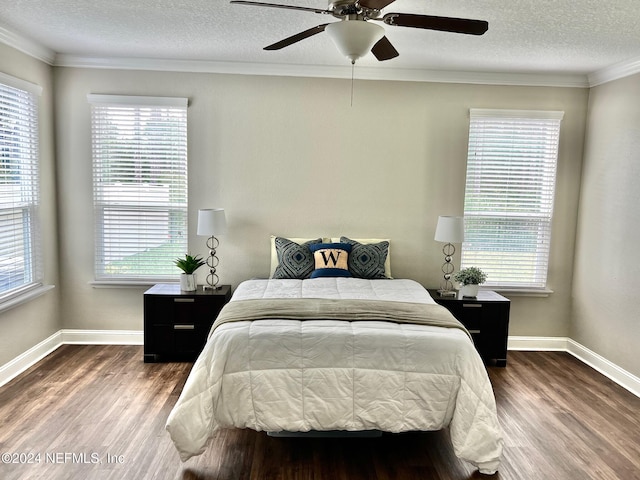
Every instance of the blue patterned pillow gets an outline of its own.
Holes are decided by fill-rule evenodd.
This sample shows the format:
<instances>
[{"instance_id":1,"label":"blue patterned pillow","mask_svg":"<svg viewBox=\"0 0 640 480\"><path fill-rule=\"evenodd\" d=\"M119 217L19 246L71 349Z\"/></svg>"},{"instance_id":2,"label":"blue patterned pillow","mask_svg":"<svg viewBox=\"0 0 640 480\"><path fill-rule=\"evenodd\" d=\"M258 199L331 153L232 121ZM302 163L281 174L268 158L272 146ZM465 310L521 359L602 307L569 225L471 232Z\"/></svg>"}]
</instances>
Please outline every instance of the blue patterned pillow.
<instances>
[{"instance_id":1,"label":"blue patterned pillow","mask_svg":"<svg viewBox=\"0 0 640 480\"><path fill-rule=\"evenodd\" d=\"M349 270L354 277L369 279L373 279L388 278L385 274L385 263L389 249L389 242L387 241L371 244L363 244L342 236L339 240L343 243L350 244L352 248L348 261L348 266Z\"/></svg>"},{"instance_id":2,"label":"blue patterned pillow","mask_svg":"<svg viewBox=\"0 0 640 480\"><path fill-rule=\"evenodd\" d=\"M300 245L288 239L280 237L275 237L275 246L279 263L274 272L273 278L280 279L302 279L309 278L314 269L314 258L309 248L310 245L323 242L321 238L311 240Z\"/></svg>"},{"instance_id":3,"label":"blue patterned pillow","mask_svg":"<svg viewBox=\"0 0 640 480\"><path fill-rule=\"evenodd\" d=\"M311 273L311 278L324 277L351 277L348 267L348 257L352 247L348 244L342 243L322 243L312 245L309 247L314 256L315 264L315 270Z\"/></svg>"}]
</instances>

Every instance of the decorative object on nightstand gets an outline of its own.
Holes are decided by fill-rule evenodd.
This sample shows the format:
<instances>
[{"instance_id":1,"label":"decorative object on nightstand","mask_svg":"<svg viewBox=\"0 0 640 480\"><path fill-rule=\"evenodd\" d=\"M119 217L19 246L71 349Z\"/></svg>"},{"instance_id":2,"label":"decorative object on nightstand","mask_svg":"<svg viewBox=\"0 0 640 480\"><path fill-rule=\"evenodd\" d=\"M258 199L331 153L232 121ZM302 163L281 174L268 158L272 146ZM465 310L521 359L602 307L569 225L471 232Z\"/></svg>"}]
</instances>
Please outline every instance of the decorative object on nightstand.
<instances>
[{"instance_id":1,"label":"decorative object on nightstand","mask_svg":"<svg viewBox=\"0 0 640 480\"><path fill-rule=\"evenodd\" d=\"M443 249L444 258L445 260L442 266L443 280L441 283L441 287L438 291L440 296L455 296L456 292L451 281L451 277L455 269L452 260L455 250L453 243L462 243L464 236L464 224L463 217L459 216L439 216L435 233L434 240L440 242L445 242Z\"/></svg>"},{"instance_id":2,"label":"decorative object on nightstand","mask_svg":"<svg viewBox=\"0 0 640 480\"><path fill-rule=\"evenodd\" d=\"M198 222L197 235L209 237L206 244L209 249L209 256L206 263L209 268L209 273L206 278L207 284L204 289L218 289L219 276L216 273L216 269L219 263L219 259L216 255L216 250L219 244L216 235L221 235L226 233L226 219L224 209L220 208L214 209L200 209L198 213Z\"/></svg>"},{"instance_id":3,"label":"decorative object on nightstand","mask_svg":"<svg viewBox=\"0 0 640 480\"><path fill-rule=\"evenodd\" d=\"M476 349L487 364L495 360L496 366L506 367L507 357L507 347L510 307L510 300L491 290L480 290L476 298L466 298L461 295L454 297L440 297L437 290L431 288L429 292L436 302L446 308L467 328L473 339Z\"/></svg>"},{"instance_id":4,"label":"decorative object on nightstand","mask_svg":"<svg viewBox=\"0 0 640 480\"><path fill-rule=\"evenodd\" d=\"M221 309L231 299L231 285L221 285L215 290L198 287L196 291L190 292L181 291L177 284L158 284L144 292L144 362L156 362L164 360L180 360L191 361L195 360L205 345L210 330Z\"/></svg>"},{"instance_id":5,"label":"decorative object on nightstand","mask_svg":"<svg viewBox=\"0 0 640 480\"><path fill-rule=\"evenodd\" d=\"M479 285L485 282L488 276L480 269L476 267L466 267L455 273L453 277L455 281L461 284L460 293L463 297L469 298L473 298L477 297L479 289Z\"/></svg>"},{"instance_id":6,"label":"decorative object on nightstand","mask_svg":"<svg viewBox=\"0 0 640 480\"><path fill-rule=\"evenodd\" d=\"M195 291L197 288L197 278L195 272L199 267L205 264L205 261L199 256L193 256L186 254L184 259L180 258L174 260L174 264L183 271L180 277L180 286L181 290L186 292L191 291Z\"/></svg>"}]
</instances>

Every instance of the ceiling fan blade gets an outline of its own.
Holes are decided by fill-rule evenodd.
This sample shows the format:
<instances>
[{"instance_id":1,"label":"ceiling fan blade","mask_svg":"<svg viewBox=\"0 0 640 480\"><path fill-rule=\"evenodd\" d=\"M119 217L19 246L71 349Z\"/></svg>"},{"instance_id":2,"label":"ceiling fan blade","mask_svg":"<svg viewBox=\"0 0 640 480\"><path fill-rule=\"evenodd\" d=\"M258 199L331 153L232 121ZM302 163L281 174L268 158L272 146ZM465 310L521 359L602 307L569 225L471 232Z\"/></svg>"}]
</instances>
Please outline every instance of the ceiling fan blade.
<instances>
[{"instance_id":1,"label":"ceiling fan blade","mask_svg":"<svg viewBox=\"0 0 640 480\"><path fill-rule=\"evenodd\" d=\"M266 50L278 50L300 41L307 38L317 34L323 32L328 24L322 24L299 33L268 46L263 48Z\"/></svg>"},{"instance_id":2,"label":"ceiling fan blade","mask_svg":"<svg viewBox=\"0 0 640 480\"><path fill-rule=\"evenodd\" d=\"M385 35L372 47L371 51L376 58L380 61L385 61L397 57L399 54Z\"/></svg>"},{"instance_id":3,"label":"ceiling fan blade","mask_svg":"<svg viewBox=\"0 0 640 480\"><path fill-rule=\"evenodd\" d=\"M361 0L358 2L360 6L365 8L377 10L381 10L395 1L396 0Z\"/></svg>"},{"instance_id":4,"label":"ceiling fan blade","mask_svg":"<svg viewBox=\"0 0 640 480\"><path fill-rule=\"evenodd\" d=\"M395 13L384 14L382 21L388 25L418 28L435 30L474 35L483 35L488 29L488 22L480 20L466 19L413 14Z\"/></svg>"},{"instance_id":5,"label":"ceiling fan blade","mask_svg":"<svg viewBox=\"0 0 640 480\"><path fill-rule=\"evenodd\" d=\"M306 11L323 14L329 14L333 13L329 10L298 6L267 3L244 0L231 0L230 3L233 4L237 4L255 6L267 7L289 9L295 10Z\"/></svg>"}]
</instances>

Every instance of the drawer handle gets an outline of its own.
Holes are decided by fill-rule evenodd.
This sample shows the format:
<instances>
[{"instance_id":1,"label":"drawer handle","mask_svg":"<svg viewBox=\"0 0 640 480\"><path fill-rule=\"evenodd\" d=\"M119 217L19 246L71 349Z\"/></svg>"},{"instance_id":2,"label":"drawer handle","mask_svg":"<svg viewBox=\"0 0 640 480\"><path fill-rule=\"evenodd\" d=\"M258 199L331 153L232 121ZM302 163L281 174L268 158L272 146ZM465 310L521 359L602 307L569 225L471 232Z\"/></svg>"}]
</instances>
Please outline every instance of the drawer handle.
<instances>
[{"instance_id":1,"label":"drawer handle","mask_svg":"<svg viewBox=\"0 0 640 480\"><path fill-rule=\"evenodd\" d=\"M477 329L479 330L469 330L467 331L471 334L480 334L481 332L481 330Z\"/></svg>"},{"instance_id":2,"label":"drawer handle","mask_svg":"<svg viewBox=\"0 0 640 480\"><path fill-rule=\"evenodd\" d=\"M195 329L195 325L191 324L192 325L177 324L173 326L175 330L193 330Z\"/></svg>"},{"instance_id":3,"label":"drawer handle","mask_svg":"<svg viewBox=\"0 0 640 480\"><path fill-rule=\"evenodd\" d=\"M463 304L463 308L481 308L482 306L482 304L474 303L475 304L470 304L466 303L468 304Z\"/></svg>"},{"instance_id":4,"label":"drawer handle","mask_svg":"<svg viewBox=\"0 0 640 480\"><path fill-rule=\"evenodd\" d=\"M177 303L194 303L196 299L192 298L174 298L174 302Z\"/></svg>"}]
</instances>

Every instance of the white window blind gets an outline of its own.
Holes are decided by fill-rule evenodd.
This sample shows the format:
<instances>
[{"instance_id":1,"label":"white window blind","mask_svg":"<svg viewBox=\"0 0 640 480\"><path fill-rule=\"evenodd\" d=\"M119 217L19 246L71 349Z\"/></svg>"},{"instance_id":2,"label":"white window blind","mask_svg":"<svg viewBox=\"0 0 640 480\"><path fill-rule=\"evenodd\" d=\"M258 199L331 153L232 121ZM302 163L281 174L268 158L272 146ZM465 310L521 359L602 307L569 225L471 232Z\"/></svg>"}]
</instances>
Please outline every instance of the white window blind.
<instances>
[{"instance_id":1,"label":"white window blind","mask_svg":"<svg viewBox=\"0 0 640 480\"><path fill-rule=\"evenodd\" d=\"M524 111L471 109L464 211L465 221L465 235L461 257L461 267L477 266L488 274L487 286L520 289L546 289L554 197L559 135L563 112L549 111Z\"/></svg>"},{"instance_id":2,"label":"white window blind","mask_svg":"<svg viewBox=\"0 0 640 480\"><path fill-rule=\"evenodd\" d=\"M96 227L96 280L131 281L159 280L176 278L178 271L172 261L187 252L187 99L104 95L88 95L92 111L92 135L94 202Z\"/></svg>"},{"instance_id":3,"label":"white window blind","mask_svg":"<svg viewBox=\"0 0 640 480\"><path fill-rule=\"evenodd\" d=\"M41 255L38 212L39 208L39 184L38 119L40 87L0 73L0 302L5 301L33 287L41 285L43 278L41 263Z\"/></svg>"}]
</instances>

